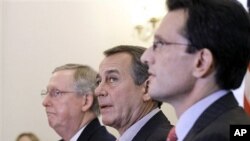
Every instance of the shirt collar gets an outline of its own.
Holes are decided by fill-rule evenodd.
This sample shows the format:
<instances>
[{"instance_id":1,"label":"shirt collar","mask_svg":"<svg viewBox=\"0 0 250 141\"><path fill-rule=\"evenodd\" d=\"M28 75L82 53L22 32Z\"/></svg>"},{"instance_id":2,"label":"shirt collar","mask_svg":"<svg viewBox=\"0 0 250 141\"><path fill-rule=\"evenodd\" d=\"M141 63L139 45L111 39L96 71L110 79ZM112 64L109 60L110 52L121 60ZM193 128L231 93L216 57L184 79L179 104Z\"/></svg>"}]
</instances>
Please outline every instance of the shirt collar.
<instances>
[{"instance_id":1,"label":"shirt collar","mask_svg":"<svg viewBox=\"0 0 250 141\"><path fill-rule=\"evenodd\" d=\"M83 126L70 140L71 141L77 141L77 140L87 125Z\"/></svg>"},{"instance_id":2,"label":"shirt collar","mask_svg":"<svg viewBox=\"0 0 250 141\"><path fill-rule=\"evenodd\" d=\"M225 90L220 90L204 98L193 105L189 108L181 115L177 124L176 125L176 132L178 139L178 141L182 141L188 133L194 124L195 122L199 117L210 105L223 96L227 94L225 93L229 92Z\"/></svg>"}]
</instances>

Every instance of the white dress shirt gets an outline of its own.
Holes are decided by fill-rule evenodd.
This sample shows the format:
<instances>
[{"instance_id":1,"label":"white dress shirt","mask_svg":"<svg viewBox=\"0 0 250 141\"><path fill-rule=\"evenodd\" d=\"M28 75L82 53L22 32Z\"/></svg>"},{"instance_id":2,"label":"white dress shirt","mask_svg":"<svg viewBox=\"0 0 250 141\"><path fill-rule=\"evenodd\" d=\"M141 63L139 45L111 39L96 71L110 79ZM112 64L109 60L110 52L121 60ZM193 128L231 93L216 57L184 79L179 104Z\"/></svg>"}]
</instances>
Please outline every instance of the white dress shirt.
<instances>
[{"instance_id":1,"label":"white dress shirt","mask_svg":"<svg viewBox=\"0 0 250 141\"><path fill-rule=\"evenodd\" d=\"M83 130L84 130L87 125L83 126L70 140L71 141L77 141L77 140L81 134Z\"/></svg>"}]
</instances>

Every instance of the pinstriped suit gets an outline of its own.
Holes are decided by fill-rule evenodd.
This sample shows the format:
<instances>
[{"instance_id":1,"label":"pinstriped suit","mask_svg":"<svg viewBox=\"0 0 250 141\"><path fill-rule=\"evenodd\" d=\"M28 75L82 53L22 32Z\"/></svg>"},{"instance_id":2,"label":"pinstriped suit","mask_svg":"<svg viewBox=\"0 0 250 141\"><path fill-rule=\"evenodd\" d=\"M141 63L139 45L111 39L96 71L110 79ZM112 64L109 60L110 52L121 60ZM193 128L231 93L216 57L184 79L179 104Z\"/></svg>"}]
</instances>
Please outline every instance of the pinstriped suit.
<instances>
[{"instance_id":1,"label":"pinstriped suit","mask_svg":"<svg viewBox=\"0 0 250 141\"><path fill-rule=\"evenodd\" d=\"M185 138L184 141L229 141L230 134L230 125L233 124L243 124L250 125L250 119L244 111L243 108L239 107L237 102L231 91L227 94L219 99L207 108L198 119Z\"/></svg>"}]
</instances>

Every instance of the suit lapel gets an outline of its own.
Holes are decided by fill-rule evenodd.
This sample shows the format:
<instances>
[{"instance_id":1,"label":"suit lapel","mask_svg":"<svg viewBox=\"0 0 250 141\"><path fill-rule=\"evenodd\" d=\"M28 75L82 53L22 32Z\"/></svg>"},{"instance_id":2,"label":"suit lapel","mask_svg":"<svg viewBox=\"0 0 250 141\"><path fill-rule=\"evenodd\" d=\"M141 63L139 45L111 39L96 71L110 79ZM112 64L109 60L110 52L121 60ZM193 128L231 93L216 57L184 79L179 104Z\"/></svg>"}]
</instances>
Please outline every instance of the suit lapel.
<instances>
[{"instance_id":1,"label":"suit lapel","mask_svg":"<svg viewBox=\"0 0 250 141\"><path fill-rule=\"evenodd\" d=\"M95 119L88 124L81 134L77 140L78 141L88 141L89 139L89 137L90 139L92 135L100 126L101 128L101 125L98 119L97 118Z\"/></svg>"},{"instance_id":2,"label":"suit lapel","mask_svg":"<svg viewBox=\"0 0 250 141\"><path fill-rule=\"evenodd\" d=\"M238 103L233 95L233 94L231 91L224 96L219 99L214 103L207 108L201 115L195 123L185 138L184 141L187 140L194 138L195 134L196 135L205 128L219 116L224 113L224 112L229 110L233 108L238 106ZM229 103L231 104L228 104Z\"/></svg>"},{"instance_id":3,"label":"suit lapel","mask_svg":"<svg viewBox=\"0 0 250 141\"><path fill-rule=\"evenodd\" d=\"M133 141L142 141L147 140L148 136L152 134L152 130L153 130L157 127L162 126L167 123L164 123L167 121L168 123L168 125L165 126L169 126L169 131L172 126L170 126L170 122L166 118L162 111L159 112L150 119L140 130L132 140Z\"/></svg>"}]
</instances>

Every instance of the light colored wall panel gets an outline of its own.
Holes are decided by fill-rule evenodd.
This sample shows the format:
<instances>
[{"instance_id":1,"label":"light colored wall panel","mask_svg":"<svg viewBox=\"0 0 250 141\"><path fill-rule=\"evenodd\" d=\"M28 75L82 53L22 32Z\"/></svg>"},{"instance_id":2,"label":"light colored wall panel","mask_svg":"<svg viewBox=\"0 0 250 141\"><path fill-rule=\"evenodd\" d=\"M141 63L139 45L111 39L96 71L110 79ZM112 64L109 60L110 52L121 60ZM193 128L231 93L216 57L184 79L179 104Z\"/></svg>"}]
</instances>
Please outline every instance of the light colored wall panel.
<instances>
[{"instance_id":1,"label":"light colored wall panel","mask_svg":"<svg viewBox=\"0 0 250 141\"><path fill-rule=\"evenodd\" d=\"M0 46L0 63L0 93L0 141L14 141L17 135L22 132L31 131L37 134L41 139L41 141L50 141L60 139L57 135L48 125L44 109L41 104L40 90L45 87L52 71L56 66L71 62L91 65L93 68L98 69L99 63L103 57L102 52L106 49L121 44L132 44L149 46L151 42L143 42L139 41L135 34L134 27L131 21L131 9L134 5L135 0L41 0L0 0ZM172 123L175 124L177 120L173 108L165 103L162 108ZM153 0L156 2L163 2L166 0ZM117 133L110 128L108 129L117 135ZM141 0L142 3L147 0Z\"/></svg>"},{"instance_id":2,"label":"light colored wall panel","mask_svg":"<svg viewBox=\"0 0 250 141\"><path fill-rule=\"evenodd\" d=\"M2 88L3 82L3 62L2 64L3 60L3 50L2 52L3 44L2 39L3 31L2 33L3 14L3 0L0 0L0 140L2 136L3 127L2 122L3 124L3 86Z\"/></svg>"},{"instance_id":3,"label":"light colored wall panel","mask_svg":"<svg viewBox=\"0 0 250 141\"><path fill-rule=\"evenodd\" d=\"M3 33L4 47L2 48L3 60L3 65L1 70L4 75L4 84L2 90L4 90L3 99L3 109L1 112L2 133L0 140L5 141L13 141L19 133L29 131L36 133L43 141L58 140L59 137L48 125L44 109L41 104L42 100L40 96L40 90L45 87L52 71L56 66L71 62L76 63L81 63L90 65L97 70L99 63L103 57L102 52L106 49L121 44L135 44L149 46L149 42L142 42L137 39L134 32L134 25L131 24L131 13L129 8L133 4L134 0L125 1L121 0L107 0L103 1L97 0L6 0L4 3L4 16L3 25L4 23ZM164 105L163 107L164 111L169 117L171 121L175 122L175 116L173 111L170 106ZM115 131L110 128L108 129L117 135Z\"/></svg>"}]
</instances>

